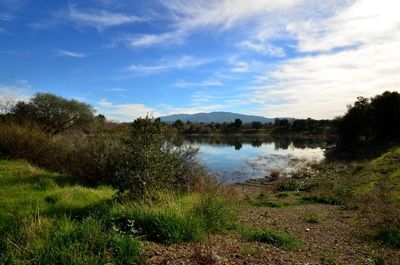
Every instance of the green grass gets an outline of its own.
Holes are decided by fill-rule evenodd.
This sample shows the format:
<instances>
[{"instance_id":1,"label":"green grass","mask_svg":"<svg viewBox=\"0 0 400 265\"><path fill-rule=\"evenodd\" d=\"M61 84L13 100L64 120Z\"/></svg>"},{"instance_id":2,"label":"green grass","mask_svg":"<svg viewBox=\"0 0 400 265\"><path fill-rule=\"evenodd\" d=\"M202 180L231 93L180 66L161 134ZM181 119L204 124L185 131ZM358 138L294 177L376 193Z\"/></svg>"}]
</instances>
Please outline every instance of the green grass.
<instances>
[{"instance_id":1,"label":"green grass","mask_svg":"<svg viewBox=\"0 0 400 265\"><path fill-rule=\"evenodd\" d=\"M72 178L37 168L24 161L14 161L0 160L0 264L137 264L143 260L144 252L138 237L165 244L204 240L208 233L225 232L235 228L236 209L234 205L216 194L196 193L177 194L166 192L145 200L127 203L118 203L113 198L117 191L108 186L88 187L77 184Z\"/></svg>"},{"instance_id":2,"label":"green grass","mask_svg":"<svg viewBox=\"0 0 400 265\"><path fill-rule=\"evenodd\" d=\"M284 249L291 250L296 250L300 248L302 244L300 240L289 234L288 233L275 231L268 229L262 229L244 228L241 232L244 239L248 241L255 241L263 243L267 243Z\"/></svg>"},{"instance_id":3,"label":"green grass","mask_svg":"<svg viewBox=\"0 0 400 265\"><path fill-rule=\"evenodd\" d=\"M70 177L37 168L24 161L16 161L0 160L0 264L103 264L112 262L114 264L136 264L143 258L143 250L140 243L136 239L108 230L105 225L90 216L90 210L112 199L116 191L106 186L97 188L85 187L74 183Z\"/></svg>"},{"instance_id":4,"label":"green grass","mask_svg":"<svg viewBox=\"0 0 400 265\"><path fill-rule=\"evenodd\" d=\"M206 238L207 233L216 232L225 232L234 228L235 224L236 214L232 205L219 196L199 194L190 194L170 196L165 195L166 199L160 202L145 202L129 204L115 204L106 211L100 210L100 214L116 229L123 232L144 237L149 240L169 245L180 242L201 241Z\"/></svg>"}]
</instances>

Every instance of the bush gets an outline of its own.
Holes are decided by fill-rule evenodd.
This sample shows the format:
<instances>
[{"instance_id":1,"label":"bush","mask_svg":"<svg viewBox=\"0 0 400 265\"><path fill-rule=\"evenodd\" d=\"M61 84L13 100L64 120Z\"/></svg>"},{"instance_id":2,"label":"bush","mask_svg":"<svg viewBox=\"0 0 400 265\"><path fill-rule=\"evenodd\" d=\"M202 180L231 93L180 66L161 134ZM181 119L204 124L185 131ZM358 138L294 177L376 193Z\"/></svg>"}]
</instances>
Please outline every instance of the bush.
<instances>
[{"instance_id":1,"label":"bush","mask_svg":"<svg viewBox=\"0 0 400 265\"><path fill-rule=\"evenodd\" d=\"M392 228L387 228L378 230L375 235L374 238L385 244L392 246L396 248L400 248L400 228L398 227L390 227Z\"/></svg>"},{"instance_id":2,"label":"bush","mask_svg":"<svg viewBox=\"0 0 400 265\"><path fill-rule=\"evenodd\" d=\"M266 229L257 229L245 228L242 233L243 238L249 241L254 241L271 244L275 246L290 250L298 249L301 245L301 241L290 235L284 232L277 232L272 230Z\"/></svg>"},{"instance_id":3,"label":"bush","mask_svg":"<svg viewBox=\"0 0 400 265\"><path fill-rule=\"evenodd\" d=\"M143 198L152 193L161 189L167 189L186 190L198 183L200 179L204 178L205 172L198 164L195 159L196 149L181 147L174 147L165 144L162 133L162 128L160 120L152 121L148 118L142 119L138 118L133 124L130 138L126 144L126 159L120 161L118 169L115 175L114 184L120 191L119 195L123 198L134 199Z\"/></svg>"},{"instance_id":4,"label":"bush","mask_svg":"<svg viewBox=\"0 0 400 265\"><path fill-rule=\"evenodd\" d=\"M71 151L69 162L65 165L70 173L81 177L90 182L101 182L109 184L114 184L114 177L118 169L118 164L123 163L126 159L128 150L123 143L124 138L124 134L116 134L108 135L100 133L91 136L81 135L75 135L71 140L71 144L73 147Z\"/></svg>"}]
</instances>

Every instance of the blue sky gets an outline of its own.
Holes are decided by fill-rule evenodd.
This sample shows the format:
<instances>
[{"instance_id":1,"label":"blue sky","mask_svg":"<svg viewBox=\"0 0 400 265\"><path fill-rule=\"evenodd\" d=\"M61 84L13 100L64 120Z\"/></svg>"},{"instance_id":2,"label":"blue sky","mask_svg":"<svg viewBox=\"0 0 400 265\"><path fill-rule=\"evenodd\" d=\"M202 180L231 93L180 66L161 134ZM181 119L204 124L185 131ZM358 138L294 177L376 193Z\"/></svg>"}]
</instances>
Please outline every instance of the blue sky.
<instances>
[{"instance_id":1,"label":"blue sky","mask_svg":"<svg viewBox=\"0 0 400 265\"><path fill-rule=\"evenodd\" d=\"M284 116L303 118L332 118L344 112L347 104L353 102L359 95L372 96L385 90L400 90L400 17L397 13L400 5L396 0L218 0L134 0L128 1L106 0L71 1L17 0L0 0L0 96L11 94L23 100L29 98L36 92L49 92L87 102L109 118L124 121L148 114L156 116L177 113L190 113L216 111L229 111L273 117Z\"/></svg>"}]
</instances>

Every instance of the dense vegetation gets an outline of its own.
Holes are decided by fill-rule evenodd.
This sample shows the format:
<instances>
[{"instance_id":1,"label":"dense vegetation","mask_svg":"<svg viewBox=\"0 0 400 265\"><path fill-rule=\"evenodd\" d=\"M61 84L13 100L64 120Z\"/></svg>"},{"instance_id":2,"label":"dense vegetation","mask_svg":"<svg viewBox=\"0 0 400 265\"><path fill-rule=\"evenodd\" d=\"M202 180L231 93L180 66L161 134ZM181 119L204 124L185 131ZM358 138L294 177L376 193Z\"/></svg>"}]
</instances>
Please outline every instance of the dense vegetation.
<instances>
[{"instance_id":1,"label":"dense vegetation","mask_svg":"<svg viewBox=\"0 0 400 265\"><path fill-rule=\"evenodd\" d=\"M388 140L395 139L400 137L400 93L387 91L382 94L371 98L359 97L353 105L348 106L348 110L346 114L338 120L338 130L340 138L340 143L344 145L356 145L363 141L366 142L373 140Z\"/></svg>"}]
</instances>

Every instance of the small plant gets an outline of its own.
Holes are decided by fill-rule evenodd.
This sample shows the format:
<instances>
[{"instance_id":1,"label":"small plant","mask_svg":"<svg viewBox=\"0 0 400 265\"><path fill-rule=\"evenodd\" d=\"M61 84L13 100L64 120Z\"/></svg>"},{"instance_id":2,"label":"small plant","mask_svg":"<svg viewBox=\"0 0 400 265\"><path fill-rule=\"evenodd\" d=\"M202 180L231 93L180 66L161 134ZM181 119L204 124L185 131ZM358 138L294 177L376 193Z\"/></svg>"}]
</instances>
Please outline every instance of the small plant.
<instances>
[{"instance_id":1,"label":"small plant","mask_svg":"<svg viewBox=\"0 0 400 265\"><path fill-rule=\"evenodd\" d=\"M319 265L337 265L337 264L332 258L322 257L320 260Z\"/></svg>"},{"instance_id":2,"label":"small plant","mask_svg":"<svg viewBox=\"0 0 400 265\"><path fill-rule=\"evenodd\" d=\"M309 214L306 218L306 221L311 224L316 224L320 223L320 218L317 214L313 213Z\"/></svg>"},{"instance_id":3,"label":"small plant","mask_svg":"<svg viewBox=\"0 0 400 265\"><path fill-rule=\"evenodd\" d=\"M298 249L301 245L301 241L289 234L284 232L279 232L268 229L259 229L245 228L242 232L243 238L249 241L254 241L271 244L278 247L285 249L292 250Z\"/></svg>"},{"instance_id":4,"label":"small plant","mask_svg":"<svg viewBox=\"0 0 400 265\"><path fill-rule=\"evenodd\" d=\"M400 227L393 227L389 228L386 228L378 230L374 236L375 239L385 244L392 246L396 248L400 248Z\"/></svg>"},{"instance_id":5,"label":"small plant","mask_svg":"<svg viewBox=\"0 0 400 265\"><path fill-rule=\"evenodd\" d=\"M240 249L241 254L247 256L255 256L259 253L259 249L257 247L251 246L245 246Z\"/></svg>"},{"instance_id":6,"label":"small plant","mask_svg":"<svg viewBox=\"0 0 400 265\"><path fill-rule=\"evenodd\" d=\"M386 264L385 259L385 257L379 253L373 252L372 255L372 257L368 258L364 261L363 265L384 265Z\"/></svg>"}]
</instances>

